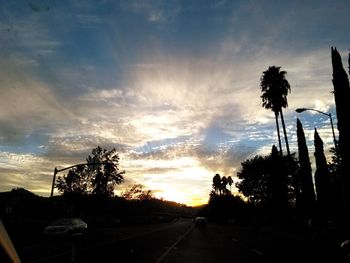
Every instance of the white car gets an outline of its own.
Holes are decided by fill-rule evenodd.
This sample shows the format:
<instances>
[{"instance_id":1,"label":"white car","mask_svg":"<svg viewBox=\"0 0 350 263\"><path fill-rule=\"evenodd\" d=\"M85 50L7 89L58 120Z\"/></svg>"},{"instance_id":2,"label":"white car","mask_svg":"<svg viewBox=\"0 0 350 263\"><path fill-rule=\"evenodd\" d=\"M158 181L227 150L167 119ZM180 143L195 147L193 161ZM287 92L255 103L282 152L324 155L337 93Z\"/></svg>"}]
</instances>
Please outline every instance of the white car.
<instances>
[{"instance_id":1,"label":"white car","mask_svg":"<svg viewBox=\"0 0 350 263\"><path fill-rule=\"evenodd\" d=\"M67 236L76 233L81 233L86 231L87 229L87 225L82 219L78 218L61 218L63 219L58 219L48 226L44 228L43 233L44 235L59 236Z\"/></svg>"}]
</instances>

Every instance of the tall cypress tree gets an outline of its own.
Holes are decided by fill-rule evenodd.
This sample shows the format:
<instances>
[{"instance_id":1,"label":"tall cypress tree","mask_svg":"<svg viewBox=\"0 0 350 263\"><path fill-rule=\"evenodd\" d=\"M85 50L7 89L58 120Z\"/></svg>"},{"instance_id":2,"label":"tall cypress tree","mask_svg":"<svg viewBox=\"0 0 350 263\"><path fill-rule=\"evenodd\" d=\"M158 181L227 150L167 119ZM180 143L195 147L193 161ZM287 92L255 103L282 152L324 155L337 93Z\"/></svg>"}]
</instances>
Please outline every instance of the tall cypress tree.
<instances>
[{"instance_id":1,"label":"tall cypress tree","mask_svg":"<svg viewBox=\"0 0 350 263\"><path fill-rule=\"evenodd\" d=\"M312 178L312 171L309 156L308 149L302 124L298 118L297 121L297 127L298 149L299 163L300 167L299 172L299 176L301 189L300 208L302 209L302 213L305 215L311 216L314 212L316 200Z\"/></svg>"},{"instance_id":2,"label":"tall cypress tree","mask_svg":"<svg viewBox=\"0 0 350 263\"><path fill-rule=\"evenodd\" d=\"M337 118L338 122L337 125L339 133L339 144L338 144L340 156L342 159L342 163L340 168L341 174L341 180L342 192L346 218L350 220L350 197L349 193L350 185L350 121L349 123L350 115L348 105L350 101L350 91L349 80L346 72L343 67L340 55L337 50L338 49L332 47L331 50L333 73L333 81L335 102L336 106Z\"/></svg>"},{"instance_id":3,"label":"tall cypress tree","mask_svg":"<svg viewBox=\"0 0 350 263\"><path fill-rule=\"evenodd\" d=\"M315 154L314 152L316 164L315 181L317 196L317 201L320 211L322 215L327 215L329 212L331 207L330 206L332 196L331 192L332 186L331 179L325 155L324 153L323 142L315 128L314 136Z\"/></svg>"},{"instance_id":4,"label":"tall cypress tree","mask_svg":"<svg viewBox=\"0 0 350 263\"><path fill-rule=\"evenodd\" d=\"M270 174L271 199L271 203L273 211L273 214L281 216L285 215L288 209L288 196L287 177L287 173L286 160L279 153L276 147L273 144L270 159L270 165L271 169Z\"/></svg>"}]
</instances>

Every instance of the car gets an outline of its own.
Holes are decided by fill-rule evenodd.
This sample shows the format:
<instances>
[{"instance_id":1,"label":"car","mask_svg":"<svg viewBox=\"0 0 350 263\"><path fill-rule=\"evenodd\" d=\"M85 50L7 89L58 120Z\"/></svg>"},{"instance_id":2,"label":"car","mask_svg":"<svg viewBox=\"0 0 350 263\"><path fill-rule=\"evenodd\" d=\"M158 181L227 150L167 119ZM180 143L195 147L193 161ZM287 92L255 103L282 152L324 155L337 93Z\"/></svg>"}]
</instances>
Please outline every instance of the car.
<instances>
[{"instance_id":1,"label":"car","mask_svg":"<svg viewBox=\"0 0 350 263\"><path fill-rule=\"evenodd\" d=\"M82 233L86 231L87 229L87 225L82 219L78 218L63 218L55 221L51 224L48 226L44 228L43 233L44 235L49 236L69 236L73 234Z\"/></svg>"},{"instance_id":2,"label":"car","mask_svg":"<svg viewBox=\"0 0 350 263\"><path fill-rule=\"evenodd\" d=\"M193 221L196 227L204 227L204 229L207 225L207 219L204 217L196 217Z\"/></svg>"}]
</instances>

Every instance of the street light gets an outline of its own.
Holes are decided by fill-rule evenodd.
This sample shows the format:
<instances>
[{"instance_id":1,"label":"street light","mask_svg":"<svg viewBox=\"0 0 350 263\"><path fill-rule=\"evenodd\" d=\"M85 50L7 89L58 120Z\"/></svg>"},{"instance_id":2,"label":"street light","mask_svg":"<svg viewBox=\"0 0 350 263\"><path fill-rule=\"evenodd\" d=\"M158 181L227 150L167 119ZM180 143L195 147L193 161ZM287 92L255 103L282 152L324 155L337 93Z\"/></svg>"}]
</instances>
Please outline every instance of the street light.
<instances>
[{"instance_id":1,"label":"street light","mask_svg":"<svg viewBox=\"0 0 350 263\"><path fill-rule=\"evenodd\" d=\"M62 171L76 167L83 165L85 165L88 163L83 163L85 164L80 164L74 165L61 169L59 169L55 168L54 171L53 180L52 182L51 193L50 197L53 197L54 190L56 178L57 173Z\"/></svg>"},{"instance_id":2,"label":"street light","mask_svg":"<svg viewBox=\"0 0 350 263\"><path fill-rule=\"evenodd\" d=\"M53 179L52 184L50 197L54 197L53 196L55 185L56 177L57 173L65 170L80 166L87 165L91 165L95 166L96 165L101 165L106 163L104 162L95 162L95 161L92 163L85 163L73 165L62 169L59 169L55 168L54 171ZM94 167L93 170L95 169Z\"/></svg>"},{"instance_id":3,"label":"street light","mask_svg":"<svg viewBox=\"0 0 350 263\"><path fill-rule=\"evenodd\" d=\"M332 118L331 113L326 113L315 109L305 108L300 108L296 109L297 114L298 113L301 113L305 111L314 111L320 113L329 117L330 119L332 131L333 137L335 148L335 149L337 148L337 144L334 130L333 122Z\"/></svg>"}]
</instances>

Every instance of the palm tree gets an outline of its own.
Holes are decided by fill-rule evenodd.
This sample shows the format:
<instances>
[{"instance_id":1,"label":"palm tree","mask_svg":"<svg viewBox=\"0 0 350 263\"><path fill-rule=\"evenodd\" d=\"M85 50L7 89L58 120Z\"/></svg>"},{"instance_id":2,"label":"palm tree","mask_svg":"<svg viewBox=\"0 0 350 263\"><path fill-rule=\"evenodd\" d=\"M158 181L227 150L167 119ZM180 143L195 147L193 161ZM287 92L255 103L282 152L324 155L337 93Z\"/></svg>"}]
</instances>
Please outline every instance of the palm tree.
<instances>
[{"instance_id":1,"label":"palm tree","mask_svg":"<svg viewBox=\"0 0 350 263\"><path fill-rule=\"evenodd\" d=\"M226 194L227 190L227 187L226 189L228 182L228 181L226 177L224 175L221 180L221 190L223 194Z\"/></svg>"},{"instance_id":2,"label":"palm tree","mask_svg":"<svg viewBox=\"0 0 350 263\"><path fill-rule=\"evenodd\" d=\"M281 143L278 119L279 114L281 115L281 119L283 128L286 145L288 155L290 155L289 146L287 137L282 109L288 107L287 98L288 93L290 90L290 86L285 76L287 72L282 70L280 72L280 67L270 66L268 70L264 71L262 76L260 80L261 81L260 85L262 93L261 97L263 102L262 106L267 109L271 109L275 113L275 117L278 136L280 151L282 153L282 148Z\"/></svg>"},{"instance_id":3,"label":"palm tree","mask_svg":"<svg viewBox=\"0 0 350 263\"><path fill-rule=\"evenodd\" d=\"M220 193L221 189L221 176L219 174L215 174L215 176L213 178L213 188L216 193Z\"/></svg>"}]
</instances>

